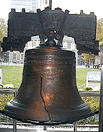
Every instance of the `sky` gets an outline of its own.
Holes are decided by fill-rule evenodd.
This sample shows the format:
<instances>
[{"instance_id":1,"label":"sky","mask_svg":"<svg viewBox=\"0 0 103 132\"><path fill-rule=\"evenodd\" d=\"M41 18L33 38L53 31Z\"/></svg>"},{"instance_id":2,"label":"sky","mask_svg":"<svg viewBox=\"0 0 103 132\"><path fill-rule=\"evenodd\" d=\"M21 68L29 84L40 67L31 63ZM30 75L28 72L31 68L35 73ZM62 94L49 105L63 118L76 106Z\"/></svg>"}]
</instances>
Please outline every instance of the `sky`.
<instances>
[{"instance_id":1,"label":"sky","mask_svg":"<svg viewBox=\"0 0 103 132\"><path fill-rule=\"evenodd\" d=\"M97 17L97 19L103 18L103 0L52 0L52 9L56 8L57 7L63 8L62 9L64 12L66 9L70 11L70 14L75 14L75 13L79 14L81 9L82 11L83 9L84 13L89 14L90 12L94 12L94 13ZM8 13L9 13L11 9L10 8L10 4L11 0L0 0L0 18L4 18L6 22L8 19Z\"/></svg>"}]
</instances>

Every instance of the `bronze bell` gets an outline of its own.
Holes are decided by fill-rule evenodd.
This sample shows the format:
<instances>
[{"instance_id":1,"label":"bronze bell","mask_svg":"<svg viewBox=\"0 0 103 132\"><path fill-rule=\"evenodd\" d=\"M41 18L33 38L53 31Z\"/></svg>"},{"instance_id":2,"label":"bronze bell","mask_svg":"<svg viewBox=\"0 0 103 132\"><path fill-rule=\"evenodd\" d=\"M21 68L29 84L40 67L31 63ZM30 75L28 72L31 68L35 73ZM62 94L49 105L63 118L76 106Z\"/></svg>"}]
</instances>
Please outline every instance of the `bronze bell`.
<instances>
[{"instance_id":1,"label":"bronze bell","mask_svg":"<svg viewBox=\"0 0 103 132\"><path fill-rule=\"evenodd\" d=\"M77 89L76 82L76 72L75 57L75 53L71 51L65 50L59 47L50 47L42 46L34 49L27 50L25 56L24 66L23 73L23 77L21 85L15 98L9 102L7 104L4 109L4 113L9 116L18 120L29 122L36 124L52 124L69 123L73 123L73 122L90 116L94 114L93 113L90 109L90 108L81 98Z\"/></svg>"}]
</instances>

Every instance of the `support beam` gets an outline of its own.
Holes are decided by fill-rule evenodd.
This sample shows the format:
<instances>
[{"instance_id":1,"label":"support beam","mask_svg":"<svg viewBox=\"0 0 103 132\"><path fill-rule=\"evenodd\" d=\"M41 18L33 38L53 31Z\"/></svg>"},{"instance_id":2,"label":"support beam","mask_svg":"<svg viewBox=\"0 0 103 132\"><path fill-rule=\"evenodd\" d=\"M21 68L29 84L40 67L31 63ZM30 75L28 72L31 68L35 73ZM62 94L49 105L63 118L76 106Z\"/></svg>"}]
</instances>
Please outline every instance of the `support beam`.
<instances>
[{"instance_id":1,"label":"support beam","mask_svg":"<svg viewBox=\"0 0 103 132\"><path fill-rule=\"evenodd\" d=\"M17 132L17 123L16 119L13 119L13 132ZM14 92L14 98L16 96L16 92Z\"/></svg>"},{"instance_id":2,"label":"support beam","mask_svg":"<svg viewBox=\"0 0 103 132\"><path fill-rule=\"evenodd\" d=\"M73 125L74 127L74 131L72 132L77 132L77 123L75 121Z\"/></svg>"},{"instance_id":3,"label":"support beam","mask_svg":"<svg viewBox=\"0 0 103 132\"><path fill-rule=\"evenodd\" d=\"M99 132L103 132L103 45L101 46L100 47L100 53L101 55L100 56L101 62L100 62L102 66L101 69L101 85L100 98L100 106L99 119Z\"/></svg>"},{"instance_id":4,"label":"support beam","mask_svg":"<svg viewBox=\"0 0 103 132\"><path fill-rule=\"evenodd\" d=\"M52 11L52 0L49 0L49 6Z\"/></svg>"}]
</instances>

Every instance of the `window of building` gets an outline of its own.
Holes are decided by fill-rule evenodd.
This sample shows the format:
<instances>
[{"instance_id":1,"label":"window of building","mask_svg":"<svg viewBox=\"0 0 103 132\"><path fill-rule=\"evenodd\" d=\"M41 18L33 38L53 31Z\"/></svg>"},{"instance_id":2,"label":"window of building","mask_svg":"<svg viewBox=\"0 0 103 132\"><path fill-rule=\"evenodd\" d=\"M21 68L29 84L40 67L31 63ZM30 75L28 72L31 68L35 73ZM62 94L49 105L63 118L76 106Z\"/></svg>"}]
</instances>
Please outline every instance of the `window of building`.
<instances>
[{"instance_id":1,"label":"window of building","mask_svg":"<svg viewBox=\"0 0 103 132\"><path fill-rule=\"evenodd\" d=\"M23 60L24 58L24 56L22 52L20 55L20 60Z\"/></svg>"},{"instance_id":2,"label":"window of building","mask_svg":"<svg viewBox=\"0 0 103 132\"><path fill-rule=\"evenodd\" d=\"M45 0L45 4L47 4L47 0Z\"/></svg>"},{"instance_id":3,"label":"window of building","mask_svg":"<svg viewBox=\"0 0 103 132\"><path fill-rule=\"evenodd\" d=\"M16 56L17 57L15 52L14 54L13 52L13 59L16 60Z\"/></svg>"}]
</instances>

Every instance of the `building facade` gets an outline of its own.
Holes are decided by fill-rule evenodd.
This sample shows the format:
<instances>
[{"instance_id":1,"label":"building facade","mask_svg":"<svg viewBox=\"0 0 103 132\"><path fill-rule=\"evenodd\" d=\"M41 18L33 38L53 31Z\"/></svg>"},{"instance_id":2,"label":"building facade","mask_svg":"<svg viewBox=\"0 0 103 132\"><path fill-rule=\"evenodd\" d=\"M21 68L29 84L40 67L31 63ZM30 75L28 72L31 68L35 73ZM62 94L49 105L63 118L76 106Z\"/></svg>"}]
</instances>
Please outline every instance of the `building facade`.
<instances>
[{"instance_id":1,"label":"building facade","mask_svg":"<svg viewBox=\"0 0 103 132\"><path fill-rule=\"evenodd\" d=\"M45 7L49 6L49 0L11 0L11 8L15 8L16 10L16 11L20 12L22 9L23 8L27 9L26 10L26 12L30 12L31 11L36 12L37 9L41 9L42 11Z\"/></svg>"},{"instance_id":2,"label":"building facade","mask_svg":"<svg viewBox=\"0 0 103 132\"><path fill-rule=\"evenodd\" d=\"M74 38L70 37L68 37L65 35L63 39L63 49L69 50L74 52L75 54L76 61L76 65L78 65L78 51L75 43Z\"/></svg>"},{"instance_id":3,"label":"building facade","mask_svg":"<svg viewBox=\"0 0 103 132\"><path fill-rule=\"evenodd\" d=\"M2 65L2 62L10 64L14 63L17 64L22 64L24 63L24 59L26 50L32 49L38 46L39 46L40 42L39 36L33 36L32 38L31 36L31 41L30 41L25 44L25 47L23 52L16 51L10 52L12 51L2 52L0 54L0 62ZM76 61L76 65L85 66L85 63L82 58L82 54L80 55L78 55L78 51L76 47L76 45L74 40L75 39L70 37L64 36L62 44L63 44L63 49L66 50L73 51L75 54ZM95 56L95 64L100 64L100 55L96 55L98 56Z\"/></svg>"},{"instance_id":4,"label":"building facade","mask_svg":"<svg viewBox=\"0 0 103 132\"><path fill-rule=\"evenodd\" d=\"M4 55L3 62L10 63L8 64L12 63L19 64L23 64L24 62L24 58L26 50L32 49L38 46L39 46L40 42L39 36L33 36L32 38L31 36L31 41L27 42L25 45L24 51L22 53L18 51L12 51L14 52L9 51L5 52ZM76 49L76 45L74 39L70 37L64 36L63 43L63 49L68 50L75 52L76 62L76 66L78 63L78 50Z\"/></svg>"}]
</instances>

